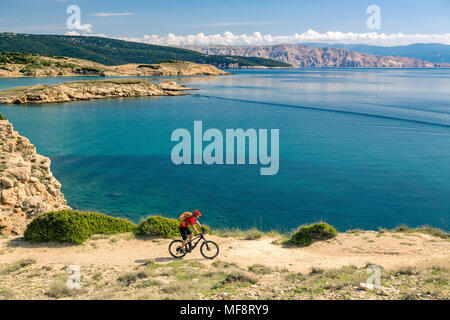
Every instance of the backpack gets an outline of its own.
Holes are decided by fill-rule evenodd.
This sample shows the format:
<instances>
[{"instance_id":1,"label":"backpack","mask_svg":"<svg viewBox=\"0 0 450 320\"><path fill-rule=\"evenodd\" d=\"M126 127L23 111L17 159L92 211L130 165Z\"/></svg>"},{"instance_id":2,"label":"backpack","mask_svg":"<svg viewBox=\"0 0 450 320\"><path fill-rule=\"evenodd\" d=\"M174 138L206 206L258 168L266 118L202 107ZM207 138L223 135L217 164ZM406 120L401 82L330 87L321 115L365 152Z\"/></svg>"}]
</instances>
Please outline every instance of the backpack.
<instances>
[{"instance_id":1,"label":"backpack","mask_svg":"<svg viewBox=\"0 0 450 320\"><path fill-rule=\"evenodd\" d=\"M179 220L180 222L184 222L185 220L194 216L194 214L190 212L184 212L184 213L180 215Z\"/></svg>"}]
</instances>

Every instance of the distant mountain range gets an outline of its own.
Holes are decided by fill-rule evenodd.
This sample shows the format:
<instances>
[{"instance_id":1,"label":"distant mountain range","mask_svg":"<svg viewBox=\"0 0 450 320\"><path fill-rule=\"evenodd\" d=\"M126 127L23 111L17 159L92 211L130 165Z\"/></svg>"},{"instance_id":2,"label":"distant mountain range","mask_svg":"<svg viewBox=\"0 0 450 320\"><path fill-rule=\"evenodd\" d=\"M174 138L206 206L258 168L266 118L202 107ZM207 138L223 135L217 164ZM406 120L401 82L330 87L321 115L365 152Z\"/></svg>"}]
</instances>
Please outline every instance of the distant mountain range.
<instances>
[{"instance_id":1,"label":"distant mountain range","mask_svg":"<svg viewBox=\"0 0 450 320\"><path fill-rule=\"evenodd\" d=\"M331 48L337 48L350 50L362 53L385 56L397 56L408 57L426 61L436 63L450 63L450 45L438 44L424 44L418 43L405 46L394 46L390 47L359 44L346 44L308 43L298 43L301 45L310 46L320 48L328 47Z\"/></svg>"},{"instance_id":2,"label":"distant mountain range","mask_svg":"<svg viewBox=\"0 0 450 320\"><path fill-rule=\"evenodd\" d=\"M282 45L264 46L216 46L202 47L190 46L186 48L210 55L235 55L247 57L256 57L272 59L290 64L299 67L357 67L376 68L380 67L393 68L422 68L445 67L450 67L450 64L429 62L409 57L389 56L384 56L361 53L345 49L324 47L324 48L294 44L280 44Z\"/></svg>"},{"instance_id":3,"label":"distant mountain range","mask_svg":"<svg viewBox=\"0 0 450 320\"><path fill-rule=\"evenodd\" d=\"M239 68L263 66L266 67L292 67L284 62L258 57L249 57L221 56L208 55L186 49L132 42L99 37L51 35L20 34L12 33L0 33L0 52L22 52L36 54L58 56L63 56L88 60L107 65L121 65L129 63L152 64L170 60L181 60L204 64L209 64L221 68Z\"/></svg>"}]
</instances>

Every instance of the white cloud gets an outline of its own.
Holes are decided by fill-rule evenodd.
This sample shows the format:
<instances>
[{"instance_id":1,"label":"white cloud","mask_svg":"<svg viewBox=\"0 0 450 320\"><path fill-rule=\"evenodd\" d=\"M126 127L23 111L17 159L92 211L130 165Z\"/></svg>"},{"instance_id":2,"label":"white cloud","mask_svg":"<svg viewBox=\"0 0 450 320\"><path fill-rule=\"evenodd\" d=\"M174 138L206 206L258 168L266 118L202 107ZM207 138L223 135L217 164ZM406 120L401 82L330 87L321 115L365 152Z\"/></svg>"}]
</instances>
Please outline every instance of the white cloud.
<instances>
[{"instance_id":1,"label":"white cloud","mask_svg":"<svg viewBox=\"0 0 450 320\"><path fill-rule=\"evenodd\" d=\"M93 14L92 15L92 16L105 17L125 16L130 16L135 14L131 12L114 13L98 12Z\"/></svg>"},{"instance_id":2,"label":"white cloud","mask_svg":"<svg viewBox=\"0 0 450 320\"><path fill-rule=\"evenodd\" d=\"M81 34L75 31L69 31L65 33L65 35L70 36L80 36Z\"/></svg>"},{"instance_id":3,"label":"white cloud","mask_svg":"<svg viewBox=\"0 0 450 320\"><path fill-rule=\"evenodd\" d=\"M78 21L73 25L73 29L77 30L91 33L92 31L92 24L85 24L81 25Z\"/></svg>"},{"instance_id":4,"label":"white cloud","mask_svg":"<svg viewBox=\"0 0 450 320\"><path fill-rule=\"evenodd\" d=\"M388 34L372 32L373 33L356 33L350 32L346 33L334 31L330 31L325 33L319 33L309 29L307 32L290 35L281 35L261 34L259 31L249 35L245 34L236 35L228 31L221 34L206 35L203 33L188 35L176 35L170 32L167 36L151 35L145 35L142 37L109 37L115 39L161 45L174 46L181 46L196 45L200 46L219 45L269 45L291 43L303 43L312 42L337 43L355 44L353 43L391 46L396 45L406 45L414 43L433 43L450 44L450 33L442 34L408 34L398 33ZM90 34L96 36L108 37L109 36L96 34L98 35Z\"/></svg>"},{"instance_id":5,"label":"white cloud","mask_svg":"<svg viewBox=\"0 0 450 320\"><path fill-rule=\"evenodd\" d=\"M400 33L388 34L372 32L370 33L356 33L350 32L346 33L335 31L331 31L323 33L319 33L313 30L309 30L303 33L296 33L292 35L281 35L261 34L259 31L249 35L245 34L236 35L228 31L221 34L206 35L203 33L192 35L176 35L171 33L166 36L150 35L146 35L142 37L126 38L120 38L124 40L154 44L174 46L199 45L203 46L210 45L269 45L285 43L322 42L327 42L331 43L335 42L344 43L361 43L379 45L405 45L413 43L437 43L450 44L450 33L444 34L406 34Z\"/></svg>"}]
</instances>

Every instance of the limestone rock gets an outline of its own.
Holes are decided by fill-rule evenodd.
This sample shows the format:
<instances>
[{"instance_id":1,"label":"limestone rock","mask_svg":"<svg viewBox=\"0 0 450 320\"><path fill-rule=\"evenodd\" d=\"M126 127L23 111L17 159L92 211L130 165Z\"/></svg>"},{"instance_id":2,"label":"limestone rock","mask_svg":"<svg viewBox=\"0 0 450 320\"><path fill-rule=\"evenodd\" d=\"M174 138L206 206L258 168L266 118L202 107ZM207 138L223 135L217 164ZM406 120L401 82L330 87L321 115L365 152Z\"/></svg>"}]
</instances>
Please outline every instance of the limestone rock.
<instances>
[{"instance_id":1,"label":"limestone rock","mask_svg":"<svg viewBox=\"0 0 450 320\"><path fill-rule=\"evenodd\" d=\"M164 82L158 85L146 79L109 79L107 80L92 80L68 82L52 85L40 85L21 87L5 90L0 90L0 103L17 104L50 103L55 103L96 99L112 98L131 97L165 96L174 95L186 95L181 91L193 89L179 85L172 81ZM15 150L25 152L29 155L35 153L35 147L25 138L21 137L13 141L9 141L3 145L2 150L11 153ZM50 163L48 158L42 158L36 157L36 164L49 171ZM24 172L20 172L25 179ZM5 127L5 134L9 134L6 129Z\"/></svg>"},{"instance_id":2,"label":"limestone rock","mask_svg":"<svg viewBox=\"0 0 450 320\"><path fill-rule=\"evenodd\" d=\"M7 120L0 120L0 148L1 152L0 159L0 190L1 194L0 209L0 233L5 234L22 235L27 225L35 216L44 212L56 210L69 209L61 191L61 185L53 176L50 170L50 159L36 153L36 148L30 143L28 139L19 135Z\"/></svg>"}]
</instances>

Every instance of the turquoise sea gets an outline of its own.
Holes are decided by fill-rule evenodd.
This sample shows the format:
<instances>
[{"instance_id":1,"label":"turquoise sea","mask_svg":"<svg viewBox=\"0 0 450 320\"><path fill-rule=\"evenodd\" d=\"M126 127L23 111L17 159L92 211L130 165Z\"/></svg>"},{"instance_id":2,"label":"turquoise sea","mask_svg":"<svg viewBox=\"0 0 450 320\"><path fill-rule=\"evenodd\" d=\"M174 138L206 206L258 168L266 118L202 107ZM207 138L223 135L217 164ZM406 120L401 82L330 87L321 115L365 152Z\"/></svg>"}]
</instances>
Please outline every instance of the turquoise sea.
<instances>
[{"instance_id":1,"label":"turquoise sea","mask_svg":"<svg viewBox=\"0 0 450 320\"><path fill-rule=\"evenodd\" d=\"M200 209L204 214L201 221L214 227L233 227L290 230L301 224L324 220L343 230L355 228L374 229L381 227L391 228L401 224L416 226L427 224L449 230L450 216L450 69L295 69L291 70L229 70L235 75L220 77L189 77L180 79L185 85L201 89L190 96L117 99L46 105L20 106L0 106L0 112L12 122L16 130L36 145L38 152L52 158L52 171L60 182L69 205L76 209L95 210L116 216L126 217L136 222L153 213L175 218L185 210ZM280 130L280 170L276 176L260 176L259 165L188 165L174 166L169 155L175 143L170 140L172 131L178 128L193 130L194 120L202 120L204 129L217 128L224 132L228 128L275 128ZM55 83L81 78L55 78L39 79L0 79L0 89L39 83Z\"/></svg>"}]
</instances>

